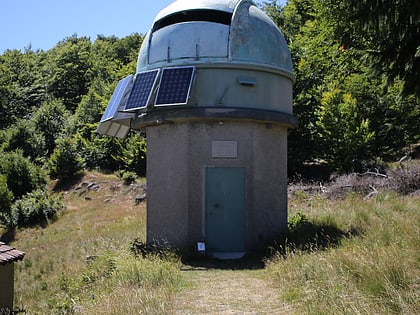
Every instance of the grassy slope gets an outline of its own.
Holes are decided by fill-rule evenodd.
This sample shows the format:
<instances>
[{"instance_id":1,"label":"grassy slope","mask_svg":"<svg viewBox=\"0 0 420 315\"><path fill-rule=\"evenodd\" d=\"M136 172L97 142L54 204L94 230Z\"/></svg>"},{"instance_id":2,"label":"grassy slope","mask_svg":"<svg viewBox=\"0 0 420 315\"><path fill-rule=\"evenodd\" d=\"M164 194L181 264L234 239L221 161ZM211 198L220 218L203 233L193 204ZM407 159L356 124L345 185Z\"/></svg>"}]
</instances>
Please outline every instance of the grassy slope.
<instances>
[{"instance_id":1,"label":"grassy slope","mask_svg":"<svg viewBox=\"0 0 420 315\"><path fill-rule=\"evenodd\" d=\"M198 314L207 309L209 313L268 313L277 312L300 314L420 314L420 209L420 197L403 197L383 192L366 202L358 195L350 195L344 200L327 200L315 194L297 193L290 200L290 213L302 212L308 217L311 224L322 227L333 227L344 235L353 235L338 239L332 247L319 249L317 241L309 241L311 250L291 251L286 249L270 258L266 263L266 267L258 270L244 268L234 271L214 269L180 271L181 264L176 258L167 261L156 258L134 259L129 252L130 242L135 238L145 236L145 204L134 205L134 198L139 192L115 182L115 177L91 173L82 180L98 183L98 190L72 189L64 193L67 208L58 220L44 229L36 228L17 231L13 245L27 253L24 260L16 264L15 306L25 308L28 314L70 314L76 311L86 314ZM213 281L214 277L218 279L216 287ZM86 256L95 256L87 261Z\"/></svg>"},{"instance_id":2,"label":"grassy slope","mask_svg":"<svg viewBox=\"0 0 420 315\"><path fill-rule=\"evenodd\" d=\"M353 232L353 237L341 239L338 245L322 250L315 247L307 251L287 252L285 256L280 256L272 259L266 268L276 278L282 292L280 297L300 311L297 313L317 314L420 314L420 308L420 201L419 197L398 196L391 193L381 193L368 201L354 195L340 201L329 201L315 196L307 198L298 198L291 201L291 211L307 212L311 221L321 226L334 226L339 230Z\"/></svg>"},{"instance_id":3,"label":"grassy slope","mask_svg":"<svg viewBox=\"0 0 420 315\"><path fill-rule=\"evenodd\" d=\"M130 296L142 295L142 302L136 307L141 310L144 305L150 303L144 299L157 299L157 296L169 294L165 292L149 292L143 296L143 292L149 285L148 281L156 281L154 271L159 272L159 263L152 267L148 275L150 279L144 280L139 276L133 280L135 273L153 262L136 261L129 253L130 242L136 237L145 238L145 203L135 205L134 198L138 193L132 187L121 185L115 178L97 174L90 174L82 180L88 183L96 182L99 186L99 190L89 190L85 187L77 191L73 189L63 193L67 207L58 220L44 229L40 228L21 230L17 232L13 245L27 253L25 259L16 265L15 306L24 308L31 314L46 314L46 310L54 314L70 313L75 309L81 309L90 314L96 312L100 315L103 304L109 310L116 306L110 304L126 302ZM144 285L139 286L138 281L144 281ZM168 273L172 271L172 266L168 266ZM136 309L131 304L130 309ZM88 256L93 258L87 261Z\"/></svg>"}]
</instances>

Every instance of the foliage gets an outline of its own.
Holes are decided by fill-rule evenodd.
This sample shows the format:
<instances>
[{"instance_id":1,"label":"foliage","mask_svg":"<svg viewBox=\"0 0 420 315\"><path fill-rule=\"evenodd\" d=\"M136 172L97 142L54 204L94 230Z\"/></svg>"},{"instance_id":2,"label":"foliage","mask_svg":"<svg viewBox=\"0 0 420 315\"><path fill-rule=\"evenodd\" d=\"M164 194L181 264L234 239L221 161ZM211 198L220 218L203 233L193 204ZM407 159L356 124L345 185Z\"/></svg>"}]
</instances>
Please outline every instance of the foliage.
<instances>
[{"instance_id":1,"label":"foliage","mask_svg":"<svg viewBox=\"0 0 420 315\"><path fill-rule=\"evenodd\" d=\"M6 226L10 225L11 211L11 207L13 199L13 194L8 188L7 183L7 179L4 175L0 175L0 224L6 225Z\"/></svg>"},{"instance_id":2,"label":"foliage","mask_svg":"<svg viewBox=\"0 0 420 315\"><path fill-rule=\"evenodd\" d=\"M44 53L36 53L30 50L26 50L22 53L17 50L8 50L2 55L0 55L0 130L12 126L18 119L27 118L31 109L39 107L46 97L45 90L45 86L42 69L44 60Z\"/></svg>"},{"instance_id":3,"label":"foliage","mask_svg":"<svg viewBox=\"0 0 420 315\"><path fill-rule=\"evenodd\" d=\"M121 163L126 170L133 172L141 176L146 176L146 142L144 138L140 137L137 134L133 133L125 139L121 144L120 150L118 155L113 155L115 159Z\"/></svg>"},{"instance_id":4,"label":"foliage","mask_svg":"<svg viewBox=\"0 0 420 315\"><path fill-rule=\"evenodd\" d=\"M43 156L45 152L45 140L43 134L37 130L33 120L19 119L13 126L8 129L0 131L3 135L2 136L3 140L1 146L2 150L5 152L12 152L20 149L25 157L29 157L35 160Z\"/></svg>"},{"instance_id":5,"label":"foliage","mask_svg":"<svg viewBox=\"0 0 420 315\"><path fill-rule=\"evenodd\" d=\"M33 112L31 120L35 127L38 132L43 136L45 143L45 156L48 157L53 151L56 145L55 140L62 134L67 122L69 117L69 113L66 109L61 100L57 99L53 99L49 101L42 104L42 106Z\"/></svg>"},{"instance_id":6,"label":"foliage","mask_svg":"<svg viewBox=\"0 0 420 315\"><path fill-rule=\"evenodd\" d=\"M300 212L298 212L289 217L288 222L288 228L289 232L293 233L297 231L303 227L308 224L308 220L306 216L302 213Z\"/></svg>"},{"instance_id":7,"label":"foliage","mask_svg":"<svg viewBox=\"0 0 420 315\"><path fill-rule=\"evenodd\" d=\"M50 57L48 90L54 97L62 100L66 108L73 112L76 108L82 97L87 93L90 79L91 79L91 62L90 55L91 43L89 38L85 37L78 38L76 34L60 42L57 46L52 49L50 53Z\"/></svg>"},{"instance_id":8,"label":"foliage","mask_svg":"<svg viewBox=\"0 0 420 315\"><path fill-rule=\"evenodd\" d=\"M418 49L419 4L413 0L384 1L290 0L283 6L279 1L263 1L263 8L283 32L290 47L296 79L294 86L294 113L299 121L299 128L289 133L289 167L292 172L300 172L305 166L327 160L337 171L349 170L349 160L355 157L365 160L382 159L386 161L399 159L404 153L405 148L420 141L418 122L420 118L419 94L417 80L420 62ZM0 149L8 153L20 149L25 157L41 165L47 163L56 146L56 140L61 137L72 138L85 168L112 172L119 169L135 172L142 177L146 173L146 140L132 134L124 141L96 135L95 129L119 79L136 72L136 59L144 37L136 32L123 38L99 35L93 40L75 35L65 38L49 51L8 50L0 56Z\"/></svg>"},{"instance_id":9,"label":"foliage","mask_svg":"<svg viewBox=\"0 0 420 315\"><path fill-rule=\"evenodd\" d=\"M12 225L21 227L37 225L46 225L49 221L54 220L58 212L64 209L64 205L59 195L51 195L42 189L37 189L31 192L30 192L14 203L11 210L11 215Z\"/></svg>"},{"instance_id":10,"label":"foliage","mask_svg":"<svg viewBox=\"0 0 420 315\"><path fill-rule=\"evenodd\" d=\"M57 146L54 150L49 160L49 173L51 178L56 179L62 180L66 180L71 178L82 170L82 161L79 155L74 142L70 137L65 137L57 139Z\"/></svg>"},{"instance_id":11,"label":"foliage","mask_svg":"<svg viewBox=\"0 0 420 315\"><path fill-rule=\"evenodd\" d=\"M46 179L43 170L28 159L23 156L20 150L13 152L4 152L0 157L0 173L7 177L7 186L13 194L16 200L33 190L44 187L46 183Z\"/></svg>"},{"instance_id":12,"label":"foliage","mask_svg":"<svg viewBox=\"0 0 420 315\"><path fill-rule=\"evenodd\" d=\"M133 183L134 183L137 178L137 174L134 172L122 170L118 170L120 171L116 171L115 174L116 176L123 180L124 185L129 185Z\"/></svg>"},{"instance_id":13,"label":"foliage","mask_svg":"<svg viewBox=\"0 0 420 315\"><path fill-rule=\"evenodd\" d=\"M291 132L289 138L289 165L292 172L300 171L306 165L326 158L337 169L343 171L349 169L349 160L355 156L365 160L379 158L387 160L399 159L404 148L419 141L418 123L420 119L418 94L416 87L419 59L416 51L419 45L417 36L413 36L413 30L418 28L418 4L411 0L391 1L344 1L289 0L283 8L277 1L265 2L265 10L279 26L287 39L291 51L296 82L294 88L294 113L299 121L299 128ZM338 121L344 122L344 126L339 126Z\"/></svg>"},{"instance_id":14,"label":"foliage","mask_svg":"<svg viewBox=\"0 0 420 315\"><path fill-rule=\"evenodd\" d=\"M73 118L76 127L80 128L87 124L96 124L99 122L105 108L108 102L109 95L106 92L106 88L103 82L104 81L94 80L87 94L82 97L81 101L78 105Z\"/></svg>"},{"instance_id":15,"label":"foliage","mask_svg":"<svg viewBox=\"0 0 420 315\"><path fill-rule=\"evenodd\" d=\"M325 158L330 161L332 165L338 169L342 168L347 171L351 169L351 162L354 158L365 159L369 157L369 144L374 135L369 129L369 119L363 119L358 111L357 101L352 95L343 93L343 91L337 89L330 92L324 92L318 112L318 117L317 126L324 145Z\"/></svg>"},{"instance_id":16,"label":"foliage","mask_svg":"<svg viewBox=\"0 0 420 315\"><path fill-rule=\"evenodd\" d=\"M121 140L115 138L99 135L95 133L97 127L97 123L93 124L87 124L80 128L74 137L78 152L80 152L81 158L83 159L84 167L88 169L95 169L107 172L111 172L123 168L120 162L115 157L121 156Z\"/></svg>"},{"instance_id":17,"label":"foliage","mask_svg":"<svg viewBox=\"0 0 420 315\"><path fill-rule=\"evenodd\" d=\"M419 53L420 39L418 35L420 24L420 3L415 0L398 0L394 1L382 0L365 0L361 1L353 0L345 1L330 0L322 2L325 9L326 19L336 25L334 35L347 49L352 47L364 51L368 58L370 68L377 74L384 74L390 83L398 78L403 80L405 94L415 94L420 98L420 88L416 81L420 72L420 57Z\"/></svg>"}]
</instances>

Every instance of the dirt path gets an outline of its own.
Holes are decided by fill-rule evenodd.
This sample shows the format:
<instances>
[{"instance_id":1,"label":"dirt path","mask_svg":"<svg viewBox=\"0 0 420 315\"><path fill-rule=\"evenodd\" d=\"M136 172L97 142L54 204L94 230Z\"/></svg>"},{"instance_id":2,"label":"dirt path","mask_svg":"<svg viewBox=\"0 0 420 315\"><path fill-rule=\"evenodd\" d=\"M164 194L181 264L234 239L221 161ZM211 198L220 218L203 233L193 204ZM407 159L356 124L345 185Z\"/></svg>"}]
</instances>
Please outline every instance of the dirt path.
<instances>
[{"instance_id":1,"label":"dirt path","mask_svg":"<svg viewBox=\"0 0 420 315\"><path fill-rule=\"evenodd\" d=\"M257 270L229 270L207 269L191 269L182 271L188 286L178 295L174 312L176 314L290 314L290 309L287 305L280 301L280 296L279 289L274 287L270 280L266 276L263 269Z\"/></svg>"}]
</instances>

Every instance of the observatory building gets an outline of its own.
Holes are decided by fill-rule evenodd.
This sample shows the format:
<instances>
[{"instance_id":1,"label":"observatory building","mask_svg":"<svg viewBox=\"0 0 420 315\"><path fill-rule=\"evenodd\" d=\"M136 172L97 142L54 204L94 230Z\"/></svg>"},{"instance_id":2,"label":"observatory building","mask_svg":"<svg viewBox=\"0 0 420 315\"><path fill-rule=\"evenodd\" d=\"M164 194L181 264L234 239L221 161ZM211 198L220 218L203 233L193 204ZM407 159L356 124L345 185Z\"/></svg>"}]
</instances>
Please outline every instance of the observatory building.
<instances>
[{"instance_id":1,"label":"observatory building","mask_svg":"<svg viewBox=\"0 0 420 315\"><path fill-rule=\"evenodd\" d=\"M261 248L281 233L287 231L287 131L297 123L292 113L292 88L294 80L290 53L284 38L277 26L250 0L202 0L194 1L178 0L161 11L144 39L139 55L136 74L127 77L119 82L98 127L98 133L123 138L131 129L143 133L147 136L147 241L166 240L181 248L191 248L199 242L205 244L206 252L218 257L241 257L244 253Z\"/></svg>"}]
</instances>

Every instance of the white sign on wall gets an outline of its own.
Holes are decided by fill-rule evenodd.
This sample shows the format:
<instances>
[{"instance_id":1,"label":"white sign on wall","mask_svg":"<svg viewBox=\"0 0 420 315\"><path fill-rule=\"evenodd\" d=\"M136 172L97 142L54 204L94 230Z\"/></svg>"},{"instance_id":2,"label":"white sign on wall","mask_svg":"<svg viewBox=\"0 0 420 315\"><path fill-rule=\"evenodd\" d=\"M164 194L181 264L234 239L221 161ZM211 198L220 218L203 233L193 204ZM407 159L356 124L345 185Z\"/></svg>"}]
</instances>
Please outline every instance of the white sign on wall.
<instances>
[{"instance_id":1,"label":"white sign on wall","mask_svg":"<svg viewBox=\"0 0 420 315\"><path fill-rule=\"evenodd\" d=\"M237 141L212 141L212 157L215 158L238 158L238 145Z\"/></svg>"}]
</instances>

